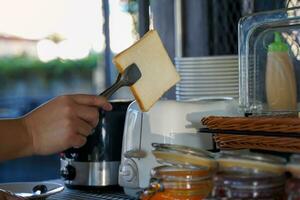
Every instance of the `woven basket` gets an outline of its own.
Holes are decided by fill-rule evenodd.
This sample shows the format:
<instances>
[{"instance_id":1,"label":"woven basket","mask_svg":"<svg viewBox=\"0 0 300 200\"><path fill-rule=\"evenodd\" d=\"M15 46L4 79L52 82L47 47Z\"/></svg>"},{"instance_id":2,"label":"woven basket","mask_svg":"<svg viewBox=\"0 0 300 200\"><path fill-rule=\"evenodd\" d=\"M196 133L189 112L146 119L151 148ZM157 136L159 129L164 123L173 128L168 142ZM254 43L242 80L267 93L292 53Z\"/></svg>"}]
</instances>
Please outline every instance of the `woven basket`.
<instances>
[{"instance_id":1,"label":"woven basket","mask_svg":"<svg viewBox=\"0 0 300 200\"><path fill-rule=\"evenodd\" d=\"M296 153L300 153L300 139L291 138L273 137L256 136L242 135L219 134L215 134L214 137L213 137L217 145L220 149L256 149L274 151L285 152Z\"/></svg>"},{"instance_id":2,"label":"woven basket","mask_svg":"<svg viewBox=\"0 0 300 200\"><path fill-rule=\"evenodd\" d=\"M291 133L300 134L300 118L275 118L259 117L255 118L239 117L220 117L210 116L202 119L202 123L210 129L240 131L254 131L274 132ZM255 135L244 135L228 134L216 133L213 137L217 145L221 149L255 149L275 151L294 153L300 153L300 138L280 137L261 136Z\"/></svg>"}]
</instances>

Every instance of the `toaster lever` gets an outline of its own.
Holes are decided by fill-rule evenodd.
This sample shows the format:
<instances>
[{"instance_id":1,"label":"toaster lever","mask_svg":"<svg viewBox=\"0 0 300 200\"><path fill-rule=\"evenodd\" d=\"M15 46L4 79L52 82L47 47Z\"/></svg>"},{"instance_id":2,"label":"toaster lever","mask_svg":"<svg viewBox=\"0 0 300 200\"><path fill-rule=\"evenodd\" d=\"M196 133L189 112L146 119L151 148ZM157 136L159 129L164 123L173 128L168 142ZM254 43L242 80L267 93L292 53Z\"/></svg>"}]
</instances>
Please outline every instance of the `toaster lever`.
<instances>
[{"instance_id":1,"label":"toaster lever","mask_svg":"<svg viewBox=\"0 0 300 200\"><path fill-rule=\"evenodd\" d=\"M144 158L146 156L146 152L141 150L130 150L125 152L123 153L125 154L123 154L125 158Z\"/></svg>"}]
</instances>

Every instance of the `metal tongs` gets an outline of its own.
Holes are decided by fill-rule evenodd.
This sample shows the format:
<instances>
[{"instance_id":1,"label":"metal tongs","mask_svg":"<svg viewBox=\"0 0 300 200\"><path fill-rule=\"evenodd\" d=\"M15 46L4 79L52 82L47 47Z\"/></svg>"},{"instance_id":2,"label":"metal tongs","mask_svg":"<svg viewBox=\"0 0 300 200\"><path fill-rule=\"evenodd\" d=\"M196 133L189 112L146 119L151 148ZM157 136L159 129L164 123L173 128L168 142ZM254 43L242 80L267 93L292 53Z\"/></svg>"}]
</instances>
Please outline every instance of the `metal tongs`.
<instances>
[{"instance_id":1,"label":"metal tongs","mask_svg":"<svg viewBox=\"0 0 300 200\"><path fill-rule=\"evenodd\" d=\"M105 90L100 94L98 95L101 96L108 98L107 99L111 97L118 89L124 86L130 86L137 82L141 77L142 75L139 69L135 63L134 63L130 65L121 73L119 73L115 83Z\"/></svg>"}]
</instances>

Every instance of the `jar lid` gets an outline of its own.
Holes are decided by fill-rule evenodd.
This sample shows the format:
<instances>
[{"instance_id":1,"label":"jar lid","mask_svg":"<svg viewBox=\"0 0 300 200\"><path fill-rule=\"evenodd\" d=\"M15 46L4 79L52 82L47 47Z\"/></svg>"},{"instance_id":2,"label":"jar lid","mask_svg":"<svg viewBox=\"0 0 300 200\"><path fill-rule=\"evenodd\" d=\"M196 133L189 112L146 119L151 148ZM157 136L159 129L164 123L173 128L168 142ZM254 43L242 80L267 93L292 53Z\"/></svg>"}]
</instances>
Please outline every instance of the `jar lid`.
<instances>
[{"instance_id":1,"label":"jar lid","mask_svg":"<svg viewBox=\"0 0 300 200\"><path fill-rule=\"evenodd\" d=\"M168 144L153 143L154 150L152 150L153 155L154 155L159 163L164 164L170 164L174 166L189 168L197 168L214 169L217 167L217 163L215 159L214 158L214 154L208 151L180 145Z\"/></svg>"},{"instance_id":2,"label":"jar lid","mask_svg":"<svg viewBox=\"0 0 300 200\"><path fill-rule=\"evenodd\" d=\"M182 180L204 180L210 178L212 174L210 170L206 169L188 168L177 167L171 166L160 166L153 168L151 171L151 177L154 178L162 179L175 180L179 181Z\"/></svg>"},{"instance_id":3,"label":"jar lid","mask_svg":"<svg viewBox=\"0 0 300 200\"><path fill-rule=\"evenodd\" d=\"M286 161L284 158L276 156L264 154L248 152L228 151L222 151L216 155L216 158L218 162L220 171L247 171L247 173L254 173L254 174L263 172L268 173L283 174L285 171L285 167Z\"/></svg>"},{"instance_id":4,"label":"jar lid","mask_svg":"<svg viewBox=\"0 0 300 200\"><path fill-rule=\"evenodd\" d=\"M292 156L291 154L290 160L288 164L286 166L287 171L289 171L294 177L298 177L299 179L300 175L300 154L293 154Z\"/></svg>"}]
</instances>

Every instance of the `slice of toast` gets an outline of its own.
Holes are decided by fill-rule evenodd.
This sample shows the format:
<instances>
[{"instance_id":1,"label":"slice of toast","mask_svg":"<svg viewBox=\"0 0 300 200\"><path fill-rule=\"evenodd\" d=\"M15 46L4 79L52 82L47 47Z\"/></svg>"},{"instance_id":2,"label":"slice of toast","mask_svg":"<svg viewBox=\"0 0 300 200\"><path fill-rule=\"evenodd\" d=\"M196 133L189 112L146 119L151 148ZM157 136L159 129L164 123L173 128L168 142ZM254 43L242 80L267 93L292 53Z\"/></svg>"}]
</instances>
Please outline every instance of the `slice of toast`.
<instances>
[{"instance_id":1,"label":"slice of toast","mask_svg":"<svg viewBox=\"0 0 300 200\"><path fill-rule=\"evenodd\" d=\"M135 84L130 87L133 94L138 103L141 110L145 112L149 110L160 97L180 80L180 76L176 71L174 66L165 49L158 34L156 30L152 30L147 33L138 41L127 49L123 51L114 57L113 61L120 73L121 72L134 62L137 65L141 72L142 76Z\"/></svg>"}]
</instances>

